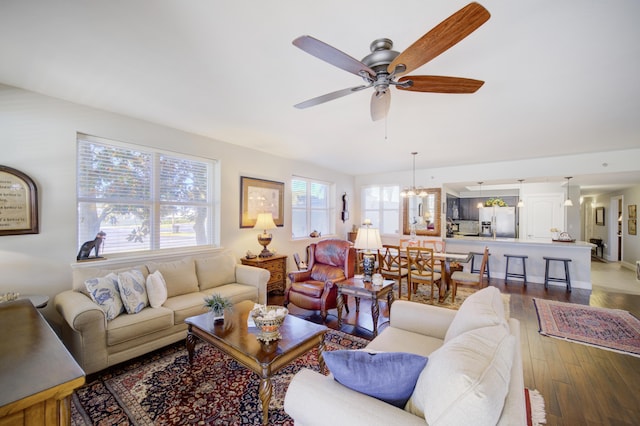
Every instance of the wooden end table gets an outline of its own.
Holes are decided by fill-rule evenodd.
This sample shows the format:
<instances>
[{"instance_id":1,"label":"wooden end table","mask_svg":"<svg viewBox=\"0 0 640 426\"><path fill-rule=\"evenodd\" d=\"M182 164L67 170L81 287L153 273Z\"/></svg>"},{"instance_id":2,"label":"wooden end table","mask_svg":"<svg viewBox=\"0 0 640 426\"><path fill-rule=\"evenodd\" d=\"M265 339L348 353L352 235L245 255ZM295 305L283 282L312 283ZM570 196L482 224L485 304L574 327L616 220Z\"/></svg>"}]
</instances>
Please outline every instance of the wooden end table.
<instances>
[{"instance_id":1,"label":"wooden end table","mask_svg":"<svg viewBox=\"0 0 640 426\"><path fill-rule=\"evenodd\" d=\"M278 294L283 294L286 287L286 271L287 255L276 255L278 254L272 256L263 258L259 257L248 259L245 257L240 258L242 264L256 267L268 270L270 273L270 277L267 283L267 293L275 292Z\"/></svg>"},{"instance_id":2,"label":"wooden end table","mask_svg":"<svg viewBox=\"0 0 640 426\"><path fill-rule=\"evenodd\" d=\"M268 412L269 404L272 394L272 386L271 377L278 371L295 359L313 349L318 347L320 371L324 372L325 366L322 354L324 350L324 337L327 327L309 322L291 315L287 315L280 329L282 339L265 344L256 339L257 327L248 327L248 316L255 303L248 301L236 303L232 312L225 312L225 318L224 323L211 324L209 313L187 318L185 321L188 325L186 344L190 363L192 363L196 341L199 339L212 345L260 376L259 396L262 406L263 424L268 424Z\"/></svg>"},{"instance_id":3,"label":"wooden end table","mask_svg":"<svg viewBox=\"0 0 640 426\"><path fill-rule=\"evenodd\" d=\"M362 278L354 278L356 277L345 280L335 283L338 287L337 301L338 323L339 329L342 325L342 310L344 306L344 300L343 295L354 296L356 301L356 311L359 312L359 306L360 298L371 299L371 307L373 326L373 336L376 337L378 333L379 305L379 300L386 297L389 310L394 300L393 288L395 280L384 280L382 285L377 286L369 282L364 282Z\"/></svg>"}]
</instances>

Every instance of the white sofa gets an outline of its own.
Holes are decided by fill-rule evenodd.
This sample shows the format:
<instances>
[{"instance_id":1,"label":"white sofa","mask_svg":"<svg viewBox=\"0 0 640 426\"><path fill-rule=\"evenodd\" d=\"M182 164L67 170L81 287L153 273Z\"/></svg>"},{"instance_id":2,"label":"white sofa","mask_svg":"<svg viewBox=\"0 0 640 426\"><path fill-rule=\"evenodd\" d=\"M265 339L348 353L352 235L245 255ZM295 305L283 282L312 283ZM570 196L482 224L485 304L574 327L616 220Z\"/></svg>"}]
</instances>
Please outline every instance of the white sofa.
<instances>
[{"instance_id":1,"label":"white sofa","mask_svg":"<svg viewBox=\"0 0 640 426\"><path fill-rule=\"evenodd\" d=\"M297 425L325 425L329 424L368 425L479 425L527 425L519 323L516 319L505 319L502 296L496 287L488 287L471 296L464 302L459 311L406 301L395 301L391 309L389 326L363 350L390 352L405 352L426 356L430 359L420 374L410 399L403 409L351 389L334 380L332 373L326 376L305 368L295 375L286 393L284 408Z\"/></svg>"},{"instance_id":2,"label":"white sofa","mask_svg":"<svg viewBox=\"0 0 640 426\"><path fill-rule=\"evenodd\" d=\"M246 300L267 304L267 285L270 275L267 270L240 264L230 250L204 250L196 255L166 255L147 258L142 262L138 259L126 260L106 260L72 265L73 279L73 289L65 291L55 296L54 303L56 310L62 317L62 340L87 375L186 338L185 318L206 312L203 298L217 292L235 302ZM141 271L144 278L159 269L166 283L167 299L161 306L154 308L149 306L134 314L123 313L108 322L105 311L90 298L85 285L86 280L134 269Z\"/></svg>"}]
</instances>

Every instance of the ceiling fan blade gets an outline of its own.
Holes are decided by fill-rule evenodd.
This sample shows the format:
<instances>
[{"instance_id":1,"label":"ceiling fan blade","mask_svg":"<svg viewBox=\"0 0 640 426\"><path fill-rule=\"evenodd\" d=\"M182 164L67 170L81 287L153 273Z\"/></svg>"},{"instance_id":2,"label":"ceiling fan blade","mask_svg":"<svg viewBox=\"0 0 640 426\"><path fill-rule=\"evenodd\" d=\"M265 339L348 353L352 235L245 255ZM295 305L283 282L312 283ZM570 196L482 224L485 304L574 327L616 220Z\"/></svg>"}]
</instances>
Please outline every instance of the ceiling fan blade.
<instances>
[{"instance_id":1,"label":"ceiling fan blade","mask_svg":"<svg viewBox=\"0 0 640 426\"><path fill-rule=\"evenodd\" d=\"M341 51L327 44L308 35L304 35L297 38L292 42L295 46L310 54L335 66L351 73L361 76L361 72L363 71L375 78L376 73L370 68L361 62Z\"/></svg>"},{"instance_id":2,"label":"ceiling fan blade","mask_svg":"<svg viewBox=\"0 0 640 426\"><path fill-rule=\"evenodd\" d=\"M475 93L484 83L484 81L472 79L454 77L440 76L407 76L399 79L398 82L401 83L410 80L414 83L410 87L404 87L399 85L395 86L400 90L404 90L422 92L445 93L462 94Z\"/></svg>"},{"instance_id":3,"label":"ceiling fan blade","mask_svg":"<svg viewBox=\"0 0 640 426\"><path fill-rule=\"evenodd\" d=\"M473 2L458 11L432 29L415 42L393 60L389 65L387 69L389 73L393 73L397 65L401 64L405 65L406 69L396 75L404 75L423 65L453 46L473 32L489 19L490 14L484 7L477 3Z\"/></svg>"},{"instance_id":4,"label":"ceiling fan blade","mask_svg":"<svg viewBox=\"0 0 640 426\"><path fill-rule=\"evenodd\" d=\"M391 95L390 89L385 92L381 93L373 92L371 99L371 117L373 121L377 121L385 118L387 115L390 108Z\"/></svg>"},{"instance_id":5,"label":"ceiling fan blade","mask_svg":"<svg viewBox=\"0 0 640 426\"><path fill-rule=\"evenodd\" d=\"M295 105L293 106L299 109L302 109L310 107L330 101L353 93L371 87L371 85L362 85L333 92L313 98Z\"/></svg>"}]
</instances>

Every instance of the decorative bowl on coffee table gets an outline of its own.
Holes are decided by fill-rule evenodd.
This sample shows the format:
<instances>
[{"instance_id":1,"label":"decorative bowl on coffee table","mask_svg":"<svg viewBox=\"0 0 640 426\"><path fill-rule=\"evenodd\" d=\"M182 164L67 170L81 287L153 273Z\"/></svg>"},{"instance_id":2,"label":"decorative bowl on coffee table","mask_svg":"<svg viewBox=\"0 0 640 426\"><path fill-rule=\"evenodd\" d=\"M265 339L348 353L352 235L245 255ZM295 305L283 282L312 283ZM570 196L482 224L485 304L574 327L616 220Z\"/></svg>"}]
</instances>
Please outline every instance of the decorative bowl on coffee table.
<instances>
[{"instance_id":1,"label":"decorative bowl on coffee table","mask_svg":"<svg viewBox=\"0 0 640 426\"><path fill-rule=\"evenodd\" d=\"M265 343L280 339L282 337L279 330L289 310L281 306L273 305L266 306L262 305L255 308L251 311L251 315L256 326L260 331L256 338Z\"/></svg>"}]
</instances>

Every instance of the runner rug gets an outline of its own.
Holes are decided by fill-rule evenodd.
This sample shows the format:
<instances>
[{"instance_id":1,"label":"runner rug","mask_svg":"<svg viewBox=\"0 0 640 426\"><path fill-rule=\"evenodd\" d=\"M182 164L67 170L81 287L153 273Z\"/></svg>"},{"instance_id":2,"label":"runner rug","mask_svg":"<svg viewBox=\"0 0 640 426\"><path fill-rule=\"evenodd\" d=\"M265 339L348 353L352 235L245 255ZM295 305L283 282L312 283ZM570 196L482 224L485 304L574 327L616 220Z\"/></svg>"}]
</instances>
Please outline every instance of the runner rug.
<instances>
[{"instance_id":1,"label":"runner rug","mask_svg":"<svg viewBox=\"0 0 640 426\"><path fill-rule=\"evenodd\" d=\"M536 309L540 328L540 334L561 339L640 357L640 320L627 311L603 308L533 298Z\"/></svg>"}]
</instances>

